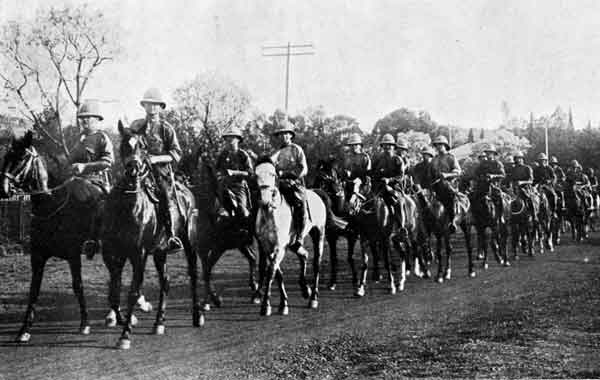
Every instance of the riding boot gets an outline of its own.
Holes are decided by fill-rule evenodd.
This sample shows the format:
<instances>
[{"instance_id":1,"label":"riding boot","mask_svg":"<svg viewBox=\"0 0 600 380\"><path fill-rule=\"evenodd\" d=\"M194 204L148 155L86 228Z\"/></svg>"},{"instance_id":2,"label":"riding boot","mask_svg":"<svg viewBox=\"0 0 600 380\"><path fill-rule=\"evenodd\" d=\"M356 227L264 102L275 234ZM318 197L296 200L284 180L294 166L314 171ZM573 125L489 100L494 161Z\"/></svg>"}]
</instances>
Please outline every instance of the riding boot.
<instances>
[{"instance_id":1,"label":"riding boot","mask_svg":"<svg viewBox=\"0 0 600 380\"><path fill-rule=\"evenodd\" d=\"M298 247L302 246L303 242L303 232L305 228L305 224L306 202L302 201L293 208L293 213L292 217L293 221L293 227L296 233L295 238L291 246Z\"/></svg>"},{"instance_id":2,"label":"riding boot","mask_svg":"<svg viewBox=\"0 0 600 380\"><path fill-rule=\"evenodd\" d=\"M217 211L217 217L220 218L225 218L230 216L230 214L225 207L224 187L222 183L219 183L218 187L217 188L217 194L219 201L219 207Z\"/></svg>"},{"instance_id":3,"label":"riding boot","mask_svg":"<svg viewBox=\"0 0 600 380\"><path fill-rule=\"evenodd\" d=\"M446 206L445 206L448 216L449 221L448 224L448 228L450 233L454 233L457 231L457 227L455 219L455 214L454 205L455 204L451 203Z\"/></svg>"},{"instance_id":4,"label":"riding boot","mask_svg":"<svg viewBox=\"0 0 600 380\"><path fill-rule=\"evenodd\" d=\"M100 212L96 209L102 205L93 205L90 210L91 218L89 239L85 240L82 244L81 250L88 260L92 260L95 255L102 253L102 243L98 236L101 236L101 232L102 222Z\"/></svg>"},{"instance_id":5,"label":"riding boot","mask_svg":"<svg viewBox=\"0 0 600 380\"><path fill-rule=\"evenodd\" d=\"M175 217L173 211L174 206L170 206L167 215L165 219L165 228L168 240L167 241L167 251L175 251L183 249L183 244L180 238L176 235L174 227L175 225Z\"/></svg>"}]
</instances>

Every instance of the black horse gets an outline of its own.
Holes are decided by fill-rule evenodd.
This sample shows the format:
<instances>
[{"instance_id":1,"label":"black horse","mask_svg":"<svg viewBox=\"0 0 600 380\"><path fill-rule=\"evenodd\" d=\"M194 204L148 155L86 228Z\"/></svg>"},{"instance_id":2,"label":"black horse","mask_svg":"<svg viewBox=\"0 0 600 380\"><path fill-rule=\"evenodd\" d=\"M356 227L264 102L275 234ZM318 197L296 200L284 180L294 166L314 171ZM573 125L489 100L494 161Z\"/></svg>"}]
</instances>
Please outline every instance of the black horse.
<instances>
[{"instance_id":1,"label":"black horse","mask_svg":"<svg viewBox=\"0 0 600 380\"><path fill-rule=\"evenodd\" d=\"M219 308L222 304L222 298L213 289L211 282L212 270L226 250L238 249L248 261L249 267L249 285L253 293L252 298L252 303L259 304L261 300L261 295L255 275L257 260L254 248L254 223L256 216L256 207L252 207L251 216L247 218L228 217L220 219L216 214L220 204L217 195L217 180L214 169L207 159L199 157L195 160L196 164L191 169L189 174L192 182L192 191L195 196L199 211L197 224L198 248L198 254L202 262L205 292L204 310L209 311L211 302ZM252 191L251 203L256 205L256 192Z\"/></svg>"},{"instance_id":2,"label":"black horse","mask_svg":"<svg viewBox=\"0 0 600 380\"><path fill-rule=\"evenodd\" d=\"M19 191L31 194L32 211L33 215L31 223L31 281L28 305L23 323L17 338L17 342L29 342L35 314L35 307L38 299L46 261L53 256L68 261L72 277L72 288L79 302L81 319L79 330L81 334L89 334L90 329L81 273L81 245L91 234L92 216L97 210L92 209L97 205L84 204L73 197L67 187L76 180L73 176L65 181L49 181L49 174L44 160L32 145L33 135L28 131L21 139L14 139L10 148L5 157L1 175L1 197L6 198Z\"/></svg>"},{"instance_id":3,"label":"black horse","mask_svg":"<svg viewBox=\"0 0 600 380\"><path fill-rule=\"evenodd\" d=\"M157 211L149 179L152 175L152 168L147 155L140 145L139 136L133 133L119 122L119 132L121 136L120 152L124 167L124 175L108 196L106 201L103 256L110 272L111 282L109 299L111 308L115 313L119 313L119 301L121 274L125 262L129 260L133 269L133 276L129 293L127 319L117 346L122 349L128 349L131 343L130 338L132 331L132 315L133 307L139 297L139 291L142 283L147 256L152 253L160 284L160 297L154 329L154 334L164 334L166 299L169 288L169 279L166 265L167 255L165 230L159 224ZM197 295L197 261L194 244L196 240L196 216L195 201L191 191L176 181L174 185L178 199L179 218L174 226L177 235L182 241L188 265L192 295L192 322L194 327L199 327L204 323Z\"/></svg>"}]
</instances>

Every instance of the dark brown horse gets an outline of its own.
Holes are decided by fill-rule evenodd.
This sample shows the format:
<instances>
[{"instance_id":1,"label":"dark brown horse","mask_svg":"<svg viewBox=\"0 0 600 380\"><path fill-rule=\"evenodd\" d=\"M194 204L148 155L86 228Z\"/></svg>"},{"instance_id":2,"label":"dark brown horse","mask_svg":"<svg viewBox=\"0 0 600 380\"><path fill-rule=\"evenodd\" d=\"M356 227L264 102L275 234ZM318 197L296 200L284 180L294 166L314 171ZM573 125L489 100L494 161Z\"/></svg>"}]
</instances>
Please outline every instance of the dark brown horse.
<instances>
[{"instance_id":1,"label":"dark brown horse","mask_svg":"<svg viewBox=\"0 0 600 380\"><path fill-rule=\"evenodd\" d=\"M202 262L205 293L204 310L209 310L211 302L219 308L222 304L222 298L214 290L211 282L212 270L226 250L235 249L239 250L248 261L249 267L249 285L253 293L252 300L255 304L260 303L261 293L255 278L256 262L256 254L254 248L254 222L256 213L254 207L249 218L217 218L218 207L217 186L217 179L213 168L206 159L198 157L195 167L191 176L193 184L192 191L195 195L198 208L197 234L198 238L198 254ZM254 195L252 204L257 203Z\"/></svg>"},{"instance_id":2,"label":"dark brown horse","mask_svg":"<svg viewBox=\"0 0 600 380\"><path fill-rule=\"evenodd\" d=\"M90 235L92 210L93 206L83 204L71 196L67 186L74 178L63 181L48 182L48 172L44 161L32 144L32 132L27 132L23 138L14 140L4 159L1 192L3 198L9 197L17 191L31 194L32 211L33 215L31 223L31 281L28 305L22 326L16 340L20 342L29 342L35 315L35 307L38 299L46 261L53 256L67 261L71 272L73 290L79 302L81 318L79 330L81 334L89 334L90 329L81 273L81 245Z\"/></svg>"},{"instance_id":3,"label":"dark brown horse","mask_svg":"<svg viewBox=\"0 0 600 380\"><path fill-rule=\"evenodd\" d=\"M124 175L108 196L105 209L104 248L103 256L110 272L111 282L109 299L112 310L118 313L121 272L127 260L132 264L133 276L129 292L127 317L117 348L127 349L131 346L130 337L132 333L132 310L138 298L143 279L146 259L152 253L160 284L160 297L154 329L154 334L164 334L166 299L169 288L169 279L166 265L167 257L165 229L159 225L157 209L153 199L149 180L152 175L152 170L149 158L141 147L139 137L126 128L119 121L119 132L121 136L120 152L124 167ZM197 241L195 227L197 212L193 195L189 190L175 181L175 186L178 199L179 218L173 227L183 244L188 264L192 294L192 323L196 328L204 322L197 296L197 261L193 243Z\"/></svg>"}]
</instances>

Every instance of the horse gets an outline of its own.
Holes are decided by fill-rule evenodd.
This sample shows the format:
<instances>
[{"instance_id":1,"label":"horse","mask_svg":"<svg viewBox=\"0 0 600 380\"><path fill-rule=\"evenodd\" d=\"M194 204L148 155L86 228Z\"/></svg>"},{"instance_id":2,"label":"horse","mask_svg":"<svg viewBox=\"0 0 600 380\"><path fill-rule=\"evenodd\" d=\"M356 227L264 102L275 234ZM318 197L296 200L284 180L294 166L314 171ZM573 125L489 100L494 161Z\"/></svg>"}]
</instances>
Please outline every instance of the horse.
<instances>
[{"instance_id":1,"label":"horse","mask_svg":"<svg viewBox=\"0 0 600 380\"><path fill-rule=\"evenodd\" d=\"M489 182L489 191L482 193L473 193L471 197L471 210L473 217L473 224L477 232L478 248L478 258L482 259L482 267L487 270L488 266L487 258L488 248L487 236L486 232L488 228L491 233L490 245L497 262L502 265L507 266L511 265L507 256L507 241L508 231L507 218L509 217L510 203L508 196L495 185ZM500 211L496 205L491 194L493 190L500 192L502 205Z\"/></svg>"},{"instance_id":2,"label":"horse","mask_svg":"<svg viewBox=\"0 0 600 380\"><path fill-rule=\"evenodd\" d=\"M331 200L331 207L334 214L339 216L344 215L350 226L344 230L333 228L326 228L326 238L329 247L331 272L329 286L329 290L335 290L337 283L337 269L338 265L337 252L337 240L341 237L347 238L347 258L352 274L352 283L355 288L354 295L358 297L364 296L368 266L368 251L370 246L375 267L374 278L379 279L378 267L378 251L375 240L369 239L374 231L375 223L374 212L370 212L368 207L363 207L366 199L353 182L345 186L339 176L333 160L320 160L317 166L317 172L313 186L325 192ZM357 270L354 259L354 247L358 239L361 244L361 253L360 274ZM349 200L346 194L350 194Z\"/></svg>"},{"instance_id":3,"label":"horse","mask_svg":"<svg viewBox=\"0 0 600 380\"><path fill-rule=\"evenodd\" d=\"M22 138L13 140L10 148L4 158L4 163L1 174L1 196L6 199L19 190L30 194L32 209L31 232L31 280L28 304L24 319L16 340L19 344L29 342L35 317L35 308L40 291L45 265L49 258L56 257L68 261L72 279L72 287L80 306L80 333L86 335L90 333L90 328L81 271L81 245L90 236L92 219L91 206L84 204L73 197L67 187L76 180L74 176L63 181L51 182L45 161L32 144L33 140L33 133L29 130Z\"/></svg>"},{"instance_id":4,"label":"horse","mask_svg":"<svg viewBox=\"0 0 600 380\"><path fill-rule=\"evenodd\" d=\"M451 233L448 227L450 220L442 202L440 202L430 190L420 188L415 194L420 210L420 216L422 220L423 227L422 238L422 247L424 243L426 250L429 246L429 239L432 234L436 237L436 256L438 264L438 270L435 280L440 283L451 279L451 260L453 249L451 242ZM475 277L476 273L474 269L472 253L471 236L471 231L472 217L470 213L470 202L468 197L462 192L457 192L455 204L455 221L459 226L463 233L468 259L468 273L469 277ZM446 257L445 264L442 257L442 243L445 247Z\"/></svg>"},{"instance_id":5,"label":"horse","mask_svg":"<svg viewBox=\"0 0 600 380\"><path fill-rule=\"evenodd\" d=\"M118 349L129 349L131 345L133 307L139 296L139 290L142 283L147 255L152 254L159 279L160 291L159 303L153 330L154 334L161 335L165 333L165 319L166 299L169 288L169 278L166 265L167 258L166 241L166 231L159 225L158 213L155 203L155 196L148 182L153 174L149 158L140 143L140 138L119 121L118 129L121 136L120 153L124 167L124 175L109 194L106 200L103 257L110 273L110 292L109 297L110 307L115 313L119 313L119 301L121 274L126 261L129 260L133 269L133 275L129 292L127 318L117 345ZM178 182L174 182L177 198L179 215L173 228L182 242L188 265L192 295L192 325L199 328L205 321L197 297L197 263L194 244L197 240L196 235L196 220L197 214L194 197L191 191Z\"/></svg>"},{"instance_id":6,"label":"horse","mask_svg":"<svg viewBox=\"0 0 600 380\"><path fill-rule=\"evenodd\" d=\"M279 314L285 315L289 313L287 293L285 289L283 273L280 266L295 234L292 221L292 211L291 207L279 190L278 185L279 180L275 166L269 157L260 157L257 162L255 169L255 173L260 193L256 221L256 233L261 259L261 268L264 264L265 275L263 283L265 287L260 313L263 317L271 315L271 308L270 299L273 280L277 279L280 292ZM306 194L307 210L309 216L302 234L303 238L310 234L313 244L313 282L312 289L308 286L306 278L306 267L309 254L303 246L294 247L294 251L299 259L300 263L300 285L303 298L309 298L309 307L315 310L318 306L320 267L320 262L324 246L326 225L329 213L326 205L317 193L307 189Z\"/></svg>"},{"instance_id":7,"label":"horse","mask_svg":"<svg viewBox=\"0 0 600 380\"><path fill-rule=\"evenodd\" d=\"M578 242L582 241L585 237L586 234L585 229L585 221L587 212L584 199L581 195L577 185L575 184L566 187L565 192L566 219L571 226L572 237L573 241Z\"/></svg>"},{"instance_id":8,"label":"horse","mask_svg":"<svg viewBox=\"0 0 600 380\"><path fill-rule=\"evenodd\" d=\"M511 201L511 215L510 220L513 257L514 260L519 260L518 247L520 243L522 251L530 256L533 256L533 246L536 236L536 226L534 222L534 212L523 197L520 192L516 192L516 194Z\"/></svg>"},{"instance_id":9,"label":"horse","mask_svg":"<svg viewBox=\"0 0 600 380\"><path fill-rule=\"evenodd\" d=\"M211 302L219 308L222 304L222 298L213 290L211 280L212 270L226 250L235 249L239 250L248 261L249 267L249 286L253 293L252 302L256 304L260 303L261 296L259 287L255 277L255 270L257 261L253 246L254 240L254 219L255 213L253 209L251 216L245 220L236 217L218 218L215 211L219 208L217 192L217 178L213 167L206 158L198 157L195 171L192 175L192 191L195 196L198 207L197 242L197 252L202 262L203 276L205 287L205 299L203 307L205 311L210 310Z\"/></svg>"},{"instance_id":10,"label":"horse","mask_svg":"<svg viewBox=\"0 0 600 380\"><path fill-rule=\"evenodd\" d=\"M539 211L535 230L536 234L536 241L539 245L539 250L542 255L546 247L550 252L554 252L553 239L553 226L555 223L555 212L552 203L544 190L539 188L536 194L539 205Z\"/></svg>"}]
</instances>

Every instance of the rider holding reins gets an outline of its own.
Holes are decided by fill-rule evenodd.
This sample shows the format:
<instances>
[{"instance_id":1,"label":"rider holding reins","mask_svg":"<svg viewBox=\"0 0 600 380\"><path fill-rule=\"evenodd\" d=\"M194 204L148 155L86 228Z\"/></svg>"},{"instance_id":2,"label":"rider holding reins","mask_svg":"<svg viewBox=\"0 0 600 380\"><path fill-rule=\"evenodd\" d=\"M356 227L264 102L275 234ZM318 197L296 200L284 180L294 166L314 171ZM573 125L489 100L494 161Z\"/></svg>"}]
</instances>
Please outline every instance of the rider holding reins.
<instances>
[{"instance_id":1,"label":"rider holding reins","mask_svg":"<svg viewBox=\"0 0 600 380\"><path fill-rule=\"evenodd\" d=\"M440 176L432 185L432 189L448 213L449 223L448 227L451 233L455 233L457 228L455 220L455 200L457 191L452 184L452 181L458 177L461 173L461 169L458 162L454 156L448 152L450 146L445 136L441 135L432 140L432 144L437 151L437 155L432 162L434 169Z\"/></svg>"}]
</instances>

